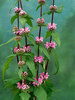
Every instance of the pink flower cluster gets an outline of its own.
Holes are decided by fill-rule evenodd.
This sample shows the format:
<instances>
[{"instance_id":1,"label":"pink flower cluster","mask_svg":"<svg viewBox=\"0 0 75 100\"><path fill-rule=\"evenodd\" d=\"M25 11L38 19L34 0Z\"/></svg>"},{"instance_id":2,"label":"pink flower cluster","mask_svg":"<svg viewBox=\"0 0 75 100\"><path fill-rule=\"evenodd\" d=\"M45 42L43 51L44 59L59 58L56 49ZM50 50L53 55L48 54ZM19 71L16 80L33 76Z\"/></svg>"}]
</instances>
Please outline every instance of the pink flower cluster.
<instances>
[{"instance_id":1,"label":"pink flower cluster","mask_svg":"<svg viewBox=\"0 0 75 100\"><path fill-rule=\"evenodd\" d=\"M39 18L38 17L37 22L39 25L43 25L45 23L44 18Z\"/></svg>"},{"instance_id":2,"label":"pink flower cluster","mask_svg":"<svg viewBox=\"0 0 75 100\"><path fill-rule=\"evenodd\" d=\"M20 8L16 7L13 9L15 9L15 13L19 13L19 15L27 15L27 13Z\"/></svg>"},{"instance_id":3,"label":"pink flower cluster","mask_svg":"<svg viewBox=\"0 0 75 100\"><path fill-rule=\"evenodd\" d=\"M27 46L23 46L24 51L26 52L30 52L31 50L30 46L25 47Z\"/></svg>"},{"instance_id":4,"label":"pink flower cluster","mask_svg":"<svg viewBox=\"0 0 75 100\"><path fill-rule=\"evenodd\" d=\"M25 85L23 81L22 83L22 85L19 81L17 84L17 88L19 89L26 90L30 88L26 83Z\"/></svg>"},{"instance_id":5,"label":"pink flower cluster","mask_svg":"<svg viewBox=\"0 0 75 100\"><path fill-rule=\"evenodd\" d=\"M37 57L36 55L34 58L34 62L42 63L44 60L43 59L45 58L41 56Z\"/></svg>"},{"instance_id":6,"label":"pink flower cluster","mask_svg":"<svg viewBox=\"0 0 75 100\"><path fill-rule=\"evenodd\" d=\"M18 66L21 67L26 63L23 61L19 61Z\"/></svg>"},{"instance_id":7,"label":"pink flower cluster","mask_svg":"<svg viewBox=\"0 0 75 100\"><path fill-rule=\"evenodd\" d=\"M44 71L43 73L40 73L40 75L38 79L38 80L35 78L33 79L37 81L39 82L38 83L34 81L33 80L33 85L36 86L38 86L42 84L44 80L47 80L49 76L47 72L45 75Z\"/></svg>"},{"instance_id":8,"label":"pink flower cluster","mask_svg":"<svg viewBox=\"0 0 75 100\"><path fill-rule=\"evenodd\" d=\"M51 5L50 7L50 11L56 11L57 9L56 5Z\"/></svg>"},{"instance_id":9,"label":"pink flower cluster","mask_svg":"<svg viewBox=\"0 0 75 100\"><path fill-rule=\"evenodd\" d=\"M45 0L38 0L38 3L43 4L45 4Z\"/></svg>"},{"instance_id":10,"label":"pink flower cluster","mask_svg":"<svg viewBox=\"0 0 75 100\"><path fill-rule=\"evenodd\" d=\"M56 43L51 41L51 43L47 42L46 43L45 45L47 49L51 48L55 48L56 44Z\"/></svg>"},{"instance_id":11,"label":"pink flower cluster","mask_svg":"<svg viewBox=\"0 0 75 100\"><path fill-rule=\"evenodd\" d=\"M14 32L16 35L26 35L30 32L29 27L25 27L24 30L22 27L21 29Z\"/></svg>"},{"instance_id":12,"label":"pink flower cluster","mask_svg":"<svg viewBox=\"0 0 75 100\"><path fill-rule=\"evenodd\" d=\"M48 24L48 29L49 31L56 30L56 24L54 22L53 24L49 23Z\"/></svg>"},{"instance_id":13,"label":"pink flower cluster","mask_svg":"<svg viewBox=\"0 0 75 100\"><path fill-rule=\"evenodd\" d=\"M35 42L38 43L43 43L43 37L38 38L40 37L35 37Z\"/></svg>"},{"instance_id":14,"label":"pink flower cluster","mask_svg":"<svg viewBox=\"0 0 75 100\"><path fill-rule=\"evenodd\" d=\"M24 77L28 76L28 73L26 72L22 72L22 76Z\"/></svg>"},{"instance_id":15,"label":"pink flower cluster","mask_svg":"<svg viewBox=\"0 0 75 100\"><path fill-rule=\"evenodd\" d=\"M20 36L16 36L14 40L16 41L20 41L21 39L21 37Z\"/></svg>"},{"instance_id":16,"label":"pink flower cluster","mask_svg":"<svg viewBox=\"0 0 75 100\"><path fill-rule=\"evenodd\" d=\"M27 46L23 46L23 48L21 48L15 47L14 49L14 53L19 53L20 54L26 52L30 52L31 50L30 46L25 47Z\"/></svg>"}]
</instances>

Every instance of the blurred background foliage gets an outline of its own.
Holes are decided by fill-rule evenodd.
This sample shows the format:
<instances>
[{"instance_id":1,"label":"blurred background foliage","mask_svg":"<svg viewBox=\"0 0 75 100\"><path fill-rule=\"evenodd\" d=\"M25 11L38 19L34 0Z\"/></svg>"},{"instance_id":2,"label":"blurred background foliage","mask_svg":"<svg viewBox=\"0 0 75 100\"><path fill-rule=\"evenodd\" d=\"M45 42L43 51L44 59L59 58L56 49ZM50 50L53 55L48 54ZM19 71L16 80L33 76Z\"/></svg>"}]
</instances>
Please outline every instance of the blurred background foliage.
<instances>
[{"instance_id":1,"label":"blurred background foliage","mask_svg":"<svg viewBox=\"0 0 75 100\"><path fill-rule=\"evenodd\" d=\"M75 100L75 65L75 43L75 27L74 29L75 23L75 0L67 0L69 1L63 0L55 0L55 4L58 6L64 5L63 13L61 14L55 14L54 18L54 22L57 24L57 28L56 32L58 32L60 36L61 42L61 47L56 49L59 59L60 67L59 71L57 75L53 75L54 71L55 71L55 67L53 57L49 65L48 72L49 72L51 81L54 83L54 87L55 91L52 95L50 100ZM14 15L14 4L15 0L0 0L0 44L5 42L13 36L14 36L12 32L11 31L14 25L16 25L16 21L13 26L12 24L11 26L10 22L11 16ZM11 53L11 49L13 45L14 42L10 43L10 44L0 47L0 100L13 100L13 94L10 88L4 88L5 85L4 84L2 80L2 73L4 62L6 61L7 55L8 57ZM39 9L36 13L36 8L38 5L37 0L31 0L28 2L24 1L26 0L21 0L23 1L23 9L31 15L34 19L33 23L36 25L36 20L39 16ZM15 59L11 62L10 67L6 73L5 78L10 78L16 76L17 73L16 72L18 68L17 67L16 59ZM44 18L45 18L45 22L47 23L51 21L51 16L49 16L45 15ZM45 36L47 29L48 28L42 28L42 36ZM49 6L50 5L52 4L52 0L46 0L46 2ZM38 29L32 33L36 36L38 33ZM47 7L43 7L43 12L47 11L48 9ZM13 9L12 7L13 4Z\"/></svg>"}]
</instances>

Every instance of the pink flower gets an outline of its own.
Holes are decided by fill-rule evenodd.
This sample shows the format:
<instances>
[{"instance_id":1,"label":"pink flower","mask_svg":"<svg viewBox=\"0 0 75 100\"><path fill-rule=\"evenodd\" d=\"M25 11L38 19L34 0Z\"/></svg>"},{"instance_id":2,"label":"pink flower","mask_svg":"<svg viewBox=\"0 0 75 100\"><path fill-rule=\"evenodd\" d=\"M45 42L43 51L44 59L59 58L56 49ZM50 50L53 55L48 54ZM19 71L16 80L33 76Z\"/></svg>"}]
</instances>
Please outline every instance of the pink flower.
<instances>
[{"instance_id":1,"label":"pink flower","mask_svg":"<svg viewBox=\"0 0 75 100\"><path fill-rule=\"evenodd\" d=\"M27 13L25 11L21 10L19 14L20 15L27 15Z\"/></svg>"},{"instance_id":2,"label":"pink flower","mask_svg":"<svg viewBox=\"0 0 75 100\"><path fill-rule=\"evenodd\" d=\"M36 55L34 58L34 62L38 62L38 57Z\"/></svg>"},{"instance_id":3,"label":"pink flower","mask_svg":"<svg viewBox=\"0 0 75 100\"><path fill-rule=\"evenodd\" d=\"M44 60L43 61L44 57L40 56L40 57L35 56L34 58L34 62L42 63Z\"/></svg>"},{"instance_id":4,"label":"pink flower","mask_svg":"<svg viewBox=\"0 0 75 100\"><path fill-rule=\"evenodd\" d=\"M18 66L21 67L26 63L23 61L19 61Z\"/></svg>"},{"instance_id":5,"label":"pink flower","mask_svg":"<svg viewBox=\"0 0 75 100\"><path fill-rule=\"evenodd\" d=\"M31 50L30 46L25 47L27 46L23 46L24 51L28 52L32 51Z\"/></svg>"},{"instance_id":6,"label":"pink flower","mask_svg":"<svg viewBox=\"0 0 75 100\"><path fill-rule=\"evenodd\" d=\"M28 73L26 72L22 72L22 76L24 77L28 76Z\"/></svg>"},{"instance_id":7,"label":"pink flower","mask_svg":"<svg viewBox=\"0 0 75 100\"><path fill-rule=\"evenodd\" d=\"M23 35L22 34L24 31L24 29L22 28L18 31L19 35Z\"/></svg>"},{"instance_id":8,"label":"pink flower","mask_svg":"<svg viewBox=\"0 0 75 100\"><path fill-rule=\"evenodd\" d=\"M45 72L39 74L41 75L39 76L44 77L41 79L46 80L47 80L49 76L48 73L43 73Z\"/></svg>"},{"instance_id":9,"label":"pink flower","mask_svg":"<svg viewBox=\"0 0 75 100\"><path fill-rule=\"evenodd\" d=\"M17 7L13 8L15 9L15 13L19 13L22 9Z\"/></svg>"},{"instance_id":10,"label":"pink flower","mask_svg":"<svg viewBox=\"0 0 75 100\"><path fill-rule=\"evenodd\" d=\"M48 43L47 41L45 45L47 49L49 49L51 45L49 42Z\"/></svg>"},{"instance_id":11,"label":"pink flower","mask_svg":"<svg viewBox=\"0 0 75 100\"><path fill-rule=\"evenodd\" d=\"M39 18L38 17L37 22L39 25L43 25L45 23L44 18Z\"/></svg>"},{"instance_id":12,"label":"pink flower","mask_svg":"<svg viewBox=\"0 0 75 100\"><path fill-rule=\"evenodd\" d=\"M51 46L51 48L55 48L56 44L56 43L51 41L51 43L47 42L46 43L45 45L48 50Z\"/></svg>"},{"instance_id":13,"label":"pink flower","mask_svg":"<svg viewBox=\"0 0 75 100\"><path fill-rule=\"evenodd\" d=\"M43 37L38 38L40 37L35 37L36 44L37 43L43 43Z\"/></svg>"},{"instance_id":14,"label":"pink flower","mask_svg":"<svg viewBox=\"0 0 75 100\"><path fill-rule=\"evenodd\" d=\"M20 82L17 83L17 88L21 89L22 88L22 84L21 86Z\"/></svg>"},{"instance_id":15,"label":"pink flower","mask_svg":"<svg viewBox=\"0 0 75 100\"><path fill-rule=\"evenodd\" d=\"M14 34L18 35L19 33L19 31L15 31Z\"/></svg>"},{"instance_id":16,"label":"pink flower","mask_svg":"<svg viewBox=\"0 0 75 100\"><path fill-rule=\"evenodd\" d=\"M48 23L48 30L53 31L51 30L56 30L56 25L57 24L53 23L54 24Z\"/></svg>"},{"instance_id":17,"label":"pink flower","mask_svg":"<svg viewBox=\"0 0 75 100\"><path fill-rule=\"evenodd\" d=\"M26 48L26 52L30 52L31 50L30 46L27 46Z\"/></svg>"},{"instance_id":18,"label":"pink flower","mask_svg":"<svg viewBox=\"0 0 75 100\"><path fill-rule=\"evenodd\" d=\"M38 62L41 63L45 60L42 60L45 58L41 56L39 57L38 58Z\"/></svg>"},{"instance_id":19,"label":"pink flower","mask_svg":"<svg viewBox=\"0 0 75 100\"><path fill-rule=\"evenodd\" d=\"M57 9L56 5L51 5L50 8L51 11L56 11Z\"/></svg>"},{"instance_id":20,"label":"pink flower","mask_svg":"<svg viewBox=\"0 0 75 100\"><path fill-rule=\"evenodd\" d=\"M16 41L20 41L21 39L21 37L20 36L16 36L14 40Z\"/></svg>"},{"instance_id":21,"label":"pink flower","mask_svg":"<svg viewBox=\"0 0 75 100\"><path fill-rule=\"evenodd\" d=\"M14 49L14 52L15 54L18 49L16 46Z\"/></svg>"},{"instance_id":22,"label":"pink flower","mask_svg":"<svg viewBox=\"0 0 75 100\"><path fill-rule=\"evenodd\" d=\"M38 0L38 3L43 4L45 4L45 0Z\"/></svg>"}]
</instances>

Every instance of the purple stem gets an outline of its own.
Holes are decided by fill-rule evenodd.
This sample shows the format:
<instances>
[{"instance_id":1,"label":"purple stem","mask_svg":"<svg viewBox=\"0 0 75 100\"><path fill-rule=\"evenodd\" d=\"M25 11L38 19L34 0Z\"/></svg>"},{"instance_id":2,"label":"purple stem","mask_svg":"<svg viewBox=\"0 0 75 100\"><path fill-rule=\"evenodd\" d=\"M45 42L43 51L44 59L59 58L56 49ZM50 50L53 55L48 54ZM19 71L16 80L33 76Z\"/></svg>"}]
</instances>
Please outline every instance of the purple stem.
<instances>
[{"instance_id":1,"label":"purple stem","mask_svg":"<svg viewBox=\"0 0 75 100\"><path fill-rule=\"evenodd\" d=\"M48 68L49 60L47 60L45 71L46 74ZM54 12L52 12L52 14L51 25L53 24ZM50 44L52 40L52 36L50 36ZM54 1L54 0L53 1L53 6L55 2ZM50 52L51 54L51 49Z\"/></svg>"}]
</instances>

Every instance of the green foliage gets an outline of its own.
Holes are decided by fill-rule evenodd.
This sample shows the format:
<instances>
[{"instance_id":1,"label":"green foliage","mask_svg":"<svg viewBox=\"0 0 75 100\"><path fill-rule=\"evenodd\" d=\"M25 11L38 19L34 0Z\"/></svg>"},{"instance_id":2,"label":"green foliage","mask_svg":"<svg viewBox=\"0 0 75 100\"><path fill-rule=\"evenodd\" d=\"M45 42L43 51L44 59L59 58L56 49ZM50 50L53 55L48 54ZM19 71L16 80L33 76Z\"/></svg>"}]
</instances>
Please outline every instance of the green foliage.
<instances>
[{"instance_id":1,"label":"green foliage","mask_svg":"<svg viewBox=\"0 0 75 100\"><path fill-rule=\"evenodd\" d=\"M20 67L19 71L18 72L19 77L21 80L22 77L23 67Z\"/></svg>"},{"instance_id":2,"label":"green foliage","mask_svg":"<svg viewBox=\"0 0 75 100\"><path fill-rule=\"evenodd\" d=\"M0 47L9 43L13 41L14 40L14 36L13 38L9 39L6 43L0 44Z\"/></svg>"},{"instance_id":3,"label":"green foliage","mask_svg":"<svg viewBox=\"0 0 75 100\"><path fill-rule=\"evenodd\" d=\"M58 8L55 12L58 13L62 13L63 7L63 5L59 7Z\"/></svg>"},{"instance_id":4,"label":"green foliage","mask_svg":"<svg viewBox=\"0 0 75 100\"><path fill-rule=\"evenodd\" d=\"M34 27L33 26L32 22L30 18L26 18L27 19L27 23L30 27Z\"/></svg>"},{"instance_id":5,"label":"green foliage","mask_svg":"<svg viewBox=\"0 0 75 100\"><path fill-rule=\"evenodd\" d=\"M26 63L32 73L34 77L36 76L35 65L33 59L30 57L29 56L26 60Z\"/></svg>"},{"instance_id":6,"label":"green foliage","mask_svg":"<svg viewBox=\"0 0 75 100\"><path fill-rule=\"evenodd\" d=\"M44 89L40 86L40 87L35 88L34 90L34 94L37 98L37 100L47 100L47 95Z\"/></svg>"},{"instance_id":7,"label":"green foliage","mask_svg":"<svg viewBox=\"0 0 75 100\"><path fill-rule=\"evenodd\" d=\"M47 98L49 98L47 100L49 99L50 100L50 97L53 91L53 84L49 81L51 80L46 80L42 86L45 90L47 94Z\"/></svg>"},{"instance_id":8,"label":"green foliage","mask_svg":"<svg viewBox=\"0 0 75 100\"><path fill-rule=\"evenodd\" d=\"M53 33L52 35L54 40L55 40L58 46L59 48L61 44L61 42L59 36L57 33Z\"/></svg>"},{"instance_id":9,"label":"green foliage","mask_svg":"<svg viewBox=\"0 0 75 100\"><path fill-rule=\"evenodd\" d=\"M41 6L41 4L39 4L36 9L36 12Z\"/></svg>"},{"instance_id":10,"label":"green foliage","mask_svg":"<svg viewBox=\"0 0 75 100\"><path fill-rule=\"evenodd\" d=\"M39 27L38 25L33 27L32 26L30 33L31 33Z\"/></svg>"},{"instance_id":11,"label":"green foliage","mask_svg":"<svg viewBox=\"0 0 75 100\"><path fill-rule=\"evenodd\" d=\"M56 50L52 50L55 60L55 63L57 70L54 74L57 74L59 70L59 63L57 55L55 51Z\"/></svg>"},{"instance_id":12,"label":"green foliage","mask_svg":"<svg viewBox=\"0 0 75 100\"><path fill-rule=\"evenodd\" d=\"M20 92L20 96L22 100L29 100L30 96L28 93L26 93L22 92L21 94Z\"/></svg>"},{"instance_id":13,"label":"green foliage","mask_svg":"<svg viewBox=\"0 0 75 100\"><path fill-rule=\"evenodd\" d=\"M50 37L52 33L51 31L47 31L46 34L46 38Z\"/></svg>"},{"instance_id":14,"label":"green foliage","mask_svg":"<svg viewBox=\"0 0 75 100\"><path fill-rule=\"evenodd\" d=\"M25 27L25 23L27 22L27 19L23 17L20 17L20 22L23 28Z\"/></svg>"},{"instance_id":15,"label":"green foliage","mask_svg":"<svg viewBox=\"0 0 75 100\"><path fill-rule=\"evenodd\" d=\"M47 11L43 13L42 16L46 15L47 13L49 15L53 12Z\"/></svg>"},{"instance_id":16,"label":"green foliage","mask_svg":"<svg viewBox=\"0 0 75 100\"><path fill-rule=\"evenodd\" d=\"M46 57L50 60L50 55L46 48L42 45L39 46L40 51L44 53Z\"/></svg>"},{"instance_id":17,"label":"green foliage","mask_svg":"<svg viewBox=\"0 0 75 100\"><path fill-rule=\"evenodd\" d=\"M19 93L15 95L14 100L21 100L19 94Z\"/></svg>"},{"instance_id":18,"label":"green foliage","mask_svg":"<svg viewBox=\"0 0 75 100\"><path fill-rule=\"evenodd\" d=\"M15 14L15 15L11 17L11 23L12 25L17 18L18 18L18 14Z\"/></svg>"},{"instance_id":19,"label":"green foliage","mask_svg":"<svg viewBox=\"0 0 75 100\"><path fill-rule=\"evenodd\" d=\"M9 67L10 62L12 61L15 56L13 55L11 56L7 59L7 60L4 65L3 72L3 76L2 77L4 81L4 76L6 71Z\"/></svg>"}]
</instances>

